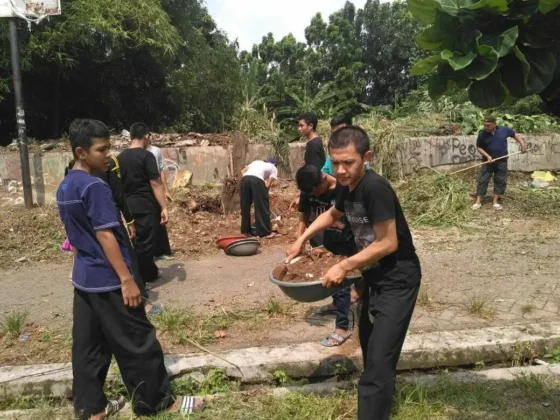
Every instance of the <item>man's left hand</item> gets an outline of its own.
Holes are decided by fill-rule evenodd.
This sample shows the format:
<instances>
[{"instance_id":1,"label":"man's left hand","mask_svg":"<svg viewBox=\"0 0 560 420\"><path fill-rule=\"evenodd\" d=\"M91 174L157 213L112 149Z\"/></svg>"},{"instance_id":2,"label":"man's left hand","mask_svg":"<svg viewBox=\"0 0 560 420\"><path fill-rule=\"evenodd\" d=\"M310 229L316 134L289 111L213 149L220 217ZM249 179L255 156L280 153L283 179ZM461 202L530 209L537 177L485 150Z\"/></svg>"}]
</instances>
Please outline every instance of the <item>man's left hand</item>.
<instances>
[{"instance_id":1,"label":"man's left hand","mask_svg":"<svg viewBox=\"0 0 560 420\"><path fill-rule=\"evenodd\" d=\"M527 147L524 143L520 148L521 153L523 154L527 153Z\"/></svg>"},{"instance_id":2,"label":"man's left hand","mask_svg":"<svg viewBox=\"0 0 560 420\"><path fill-rule=\"evenodd\" d=\"M136 231L134 223L133 222L129 224L127 224L127 228L130 241L131 240L135 239L136 235Z\"/></svg>"},{"instance_id":3,"label":"man's left hand","mask_svg":"<svg viewBox=\"0 0 560 420\"><path fill-rule=\"evenodd\" d=\"M328 288L337 286L341 284L344 280L346 276L347 271L341 268L340 264L337 264L332 267L329 270L323 277L322 282L323 287L327 287Z\"/></svg>"}]
</instances>

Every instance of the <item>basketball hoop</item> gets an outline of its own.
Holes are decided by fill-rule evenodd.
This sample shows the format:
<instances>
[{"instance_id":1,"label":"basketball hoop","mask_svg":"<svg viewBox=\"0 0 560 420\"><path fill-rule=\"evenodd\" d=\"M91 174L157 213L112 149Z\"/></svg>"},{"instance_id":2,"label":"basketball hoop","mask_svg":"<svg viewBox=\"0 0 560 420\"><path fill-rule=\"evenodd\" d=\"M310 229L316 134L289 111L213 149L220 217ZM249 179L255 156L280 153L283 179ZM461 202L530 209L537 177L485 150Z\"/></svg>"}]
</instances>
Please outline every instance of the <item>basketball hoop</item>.
<instances>
[{"instance_id":1,"label":"basketball hoop","mask_svg":"<svg viewBox=\"0 0 560 420\"><path fill-rule=\"evenodd\" d=\"M57 15L61 14L60 0L0 0L0 17L17 17L25 20L28 24L30 30L32 23L38 24L46 18L52 15Z\"/></svg>"}]
</instances>

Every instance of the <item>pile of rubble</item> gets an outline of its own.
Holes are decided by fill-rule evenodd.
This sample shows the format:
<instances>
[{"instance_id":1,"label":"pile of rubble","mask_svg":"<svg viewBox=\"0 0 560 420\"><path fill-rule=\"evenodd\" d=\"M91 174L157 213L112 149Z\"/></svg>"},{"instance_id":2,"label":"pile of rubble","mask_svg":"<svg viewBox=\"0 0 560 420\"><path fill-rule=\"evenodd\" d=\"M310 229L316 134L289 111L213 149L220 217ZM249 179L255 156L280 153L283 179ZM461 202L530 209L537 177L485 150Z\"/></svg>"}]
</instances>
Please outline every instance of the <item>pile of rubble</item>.
<instances>
[{"instance_id":1,"label":"pile of rubble","mask_svg":"<svg viewBox=\"0 0 560 420\"><path fill-rule=\"evenodd\" d=\"M196 147L219 146L225 146L233 143L233 138L231 134L203 134L191 132L186 134L172 133L166 134L152 133L152 143L158 147L162 148L179 147ZM67 152L71 151L68 139L60 139L56 140L30 141L28 150L32 153L41 153L53 151L63 152ZM123 150L127 148L130 142L130 133L124 129L121 134L111 136L111 143L113 150ZM0 147L0 154L7 153L18 152L18 143L13 143L5 147Z\"/></svg>"}]
</instances>

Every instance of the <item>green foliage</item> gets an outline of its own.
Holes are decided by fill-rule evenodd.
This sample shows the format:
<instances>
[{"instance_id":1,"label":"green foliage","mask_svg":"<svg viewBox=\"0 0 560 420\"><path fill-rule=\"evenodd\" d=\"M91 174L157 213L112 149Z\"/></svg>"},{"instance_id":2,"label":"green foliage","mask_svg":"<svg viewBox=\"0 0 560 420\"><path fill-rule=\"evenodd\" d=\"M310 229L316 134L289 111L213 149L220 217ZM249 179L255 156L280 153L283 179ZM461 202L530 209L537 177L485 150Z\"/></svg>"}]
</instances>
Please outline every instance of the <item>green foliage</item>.
<instances>
[{"instance_id":1,"label":"green foliage","mask_svg":"<svg viewBox=\"0 0 560 420\"><path fill-rule=\"evenodd\" d=\"M556 347L552 352L551 359L552 357L552 363L559 364L560 364L560 347Z\"/></svg>"},{"instance_id":2,"label":"green foliage","mask_svg":"<svg viewBox=\"0 0 560 420\"><path fill-rule=\"evenodd\" d=\"M278 370L273 373L273 378L277 386L285 386L289 385L290 381L290 377L283 371L282 370Z\"/></svg>"},{"instance_id":3,"label":"green foliage","mask_svg":"<svg viewBox=\"0 0 560 420\"><path fill-rule=\"evenodd\" d=\"M230 390L231 385L229 380L223 369L211 369L206 376L204 380L201 385L199 393L202 395L210 395L220 393L224 393Z\"/></svg>"},{"instance_id":4,"label":"green foliage","mask_svg":"<svg viewBox=\"0 0 560 420\"><path fill-rule=\"evenodd\" d=\"M435 72L430 78L430 96L435 100L456 87L468 88L471 103L482 108L498 108L513 97L519 98L535 94L541 95L544 100L554 105L560 97L560 32L557 27L560 16L560 0L525 1L521 0L456 0L410 0L408 4L410 12L420 22L431 25L422 31L416 38L418 46L438 53L416 63L410 74L417 76Z\"/></svg>"},{"instance_id":5,"label":"green foliage","mask_svg":"<svg viewBox=\"0 0 560 420\"><path fill-rule=\"evenodd\" d=\"M443 175L425 174L427 175L417 175L402 182L397 188L405 213L413 226L431 226L446 227L462 225L469 219L469 184L461 178Z\"/></svg>"},{"instance_id":6,"label":"green foliage","mask_svg":"<svg viewBox=\"0 0 560 420\"><path fill-rule=\"evenodd\" d=\"M217 28L201 0L127 0L115 1L63 0L61 16L53 17L28 31L25 22L19 22L19 30L26 96L27 122L31 135L38 137L58 136L73 118L86 116L102 120L119 130L137 121L144 121L154 130L170 127L183 130L212 131L222 130L230 121L240 97L240 65L236 49ZM8 137L15 135L15 124L12 93L5 87L11 87L10 73L0 71L0 114L7 116L0 131ZM0 62L3 68L9 68L9 53L6 22L0 22Z\"/></svg>"},{"instance_id":7,"label":"green foliage","mask_svg":"<svg viewBox=\"0 0 560 420\"><path fill-rule=\"evenodd\" d=\"M22 333L26 323L28 316L27 312L14 311L7 314L3 316L0 320L0 329L4 332L8 334L11 338L15 338L19 337Z\"/></svg>"}]
</instances>

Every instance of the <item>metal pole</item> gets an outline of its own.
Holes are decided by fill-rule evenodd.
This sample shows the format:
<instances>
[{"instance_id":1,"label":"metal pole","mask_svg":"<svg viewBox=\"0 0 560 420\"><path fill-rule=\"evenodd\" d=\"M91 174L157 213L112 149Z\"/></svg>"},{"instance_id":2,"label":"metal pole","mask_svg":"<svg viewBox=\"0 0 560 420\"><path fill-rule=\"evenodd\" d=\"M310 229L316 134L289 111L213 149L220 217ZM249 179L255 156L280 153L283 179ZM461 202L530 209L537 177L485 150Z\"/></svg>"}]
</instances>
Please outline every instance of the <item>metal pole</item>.
<instances>
[{"instance_id":1,"label":"metal pole","mask_svg":"<svg viewBox=\"0 0 560 420\"><path fill-rule=\"evenodd\" d=\"M23 187L25 207L29 209L33 207L33 202L31 181L29 159L24 107L21 72L19 57L19 50L17 28L17 23L15 18L9 18L9 24L10 42L14 89L16 110L16 115L18 130L18 134Z\"/></svg>"}]
</instances>

